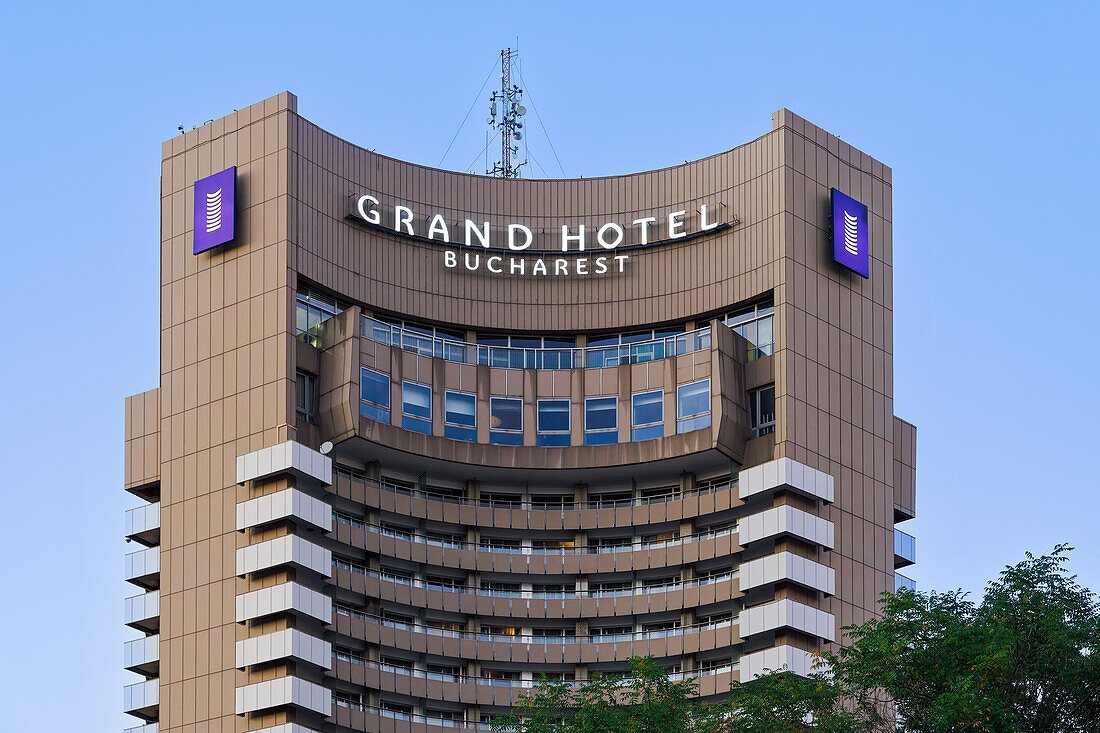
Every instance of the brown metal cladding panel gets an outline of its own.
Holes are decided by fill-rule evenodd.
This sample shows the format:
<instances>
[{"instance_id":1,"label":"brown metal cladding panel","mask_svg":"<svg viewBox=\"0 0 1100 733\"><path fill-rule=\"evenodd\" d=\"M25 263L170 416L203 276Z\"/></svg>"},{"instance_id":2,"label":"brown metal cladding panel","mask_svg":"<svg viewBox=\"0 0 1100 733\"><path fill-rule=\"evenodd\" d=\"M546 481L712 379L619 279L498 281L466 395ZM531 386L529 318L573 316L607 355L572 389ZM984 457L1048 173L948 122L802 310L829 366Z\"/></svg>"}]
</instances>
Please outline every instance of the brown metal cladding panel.
<instances>
[{"instance_id":1,"label":"brown metal cladding panel","mask_svg":"<svg viewBox=\"0 0 1100 733\"><path fill-rule=\"evenodd\" d=\"M392 493L393 501L392 509L396 514L404 516L412 516L412 498L406 495L397 493Z\"/></svg>"},{"instance_id":2,"label":"brown metal cladding panel","mask_svg":"<svg viewBox=\"0 0 1100 733\"><path fill-rule=\"evenodd\" d=\"M587 509L582 511L582 524L584 528L589 529L600 527L610 527L615 526L615 509L611 508L602 508L597 510Z\"/></svg>"},{"instance_id":3,"label":"brown metal cladding panel","mask_svg":"<svg viewBox=\"0 0 1100 733\"><path fill-rule=\"evenodd\" d=\"M489 649L491 656L483 658L498 661L526 661L521 654L517 660L515 652L518 651L514 647L521 646L511 644L504 642L490 642Z\"/></svg>"},{"instance_id":4,"label":"brown metal cladding panel","mask_svg":"<svg viewBox=\"0 0 1100 733\"><path fill-rule=\"evenodd\" d=\"M592 619L598 617L599 605L598 599L594 598L579 598L580 608L580 613L575 616L578 618L583 618Z\"/></svg>"},{"instance_id":5,"label":"brown metal cladding panel","mask_svg":"<svg viewBox=\"0 0 1100 733\"><path fill-rule=\"evenodd\" d=\"M683 563L688 564L699 561L700 557L700 549L698 543L689 543L682 545L682 549Z\"/></svg>"},{"instance_id":6,"label":"brown metal cladding panel","mask_svg":"<svg viewBox=\"0 0 1100 733\"><path fill-rule=\"evenodd\" d=\"M682 636L683 653L688 654L696 653L700 650L701 636L713 632L704 631L702 632L694 631L685 632Z\"/></svg>"},{"instance_id":7,"label":"brown metal cladding panel","mask_svg":"<svg viewBox=\"0 0 1100 733\"><path fill-rule=\"evenodd\" d=\"M665 519L669 521L679 520L683 518L683 504L682 500L673 500L665 503Z\"/></svg>"},{"instance_id":8,"label":"brown metal cladding panel","mask_svg":"<svg viewBox=\"0 0 1100 733\"><path fill-rule=\"evenodd\" d=\"M580 556L573 554L565 555L560 558L560 563L554 566L554 572L558 572L569 575L575 575L581 573L581 561ZM547 567L548 573L550 570L550 566L548 563Z\"/></svg>"},{"instance_id":9,"label":"brown metal cladding panel","mask_svg":"<svg viewBox=\"0 0 1100 733\"><path fill-rule=\"evenodd\" d=\"M630 595L632 596L618 596L614 598L613 608L615 615L629 615L634 613L634 601L639 597Z\"/></svg>"},{"instance_id":10,"label":"brown metal cladding panel","mask_svg":"<svg viewBox=\"0 0 1100 733\"><path fill-rule=\"evenodd\" d=\"M401 629L390 629L386 627L381 627L379 631L380 642L384 645L390 646L401 649L408 649L412 647L412 634L410 631Z\"/></svg>"},{"instance_id":11,"label":"brown metal cladding panel","mask_svg":"<svg viewBox=\"0 0 1100 733\"><path fill-rule=\"evenodd\" d=\"M441 608L441 602L431 607L428 602L429 594L426 589L418 587L412 586L397 585L395 589L395 600L402 602L415 608L426 608L428 607ZM441 600L441 594L437 591L433 591L431 596Z\"/></svg>"},{"instance_id":12,"label":"brown metal cladding panel","mask_svg":"<svg viewBox=\"0 0 1100 733\"><path fill-rule=\"evenodd\" d=\"M725 598L729 598L728 592L729 588L728 584L718 584L712 583L700 586L696 589L698 593L698 603L694 605L703 605L716 602L719 598L718 589L719 585L726 591Z\"/></svg>"},{"instance_id":13,"label":"brown metal cladding panel","mask_svg":"<svg viewBox=\"0 0 1100 733\"><path fill-rule=\"evenodd\" d=\"M560 530L565 527L562 514L557 512L550 511L542 512L545 528L549 530Z\"/></svg>"},{"instance_id":14,"label":"brown metal cladding panel","mask_svg":"<svg viewBox=\"0 0 1100 733\"><path fill-rule=\"evenodd\" d=\"M460 653L462 648L461 639L449 636L441 637L443 641L442 646L445 655L453 657L461 657Z\"/></svg>"},{"instance_id":15,"label":"brown metal cladding panel","mask_svg":"<svg viewBox=\"0 0 1100 733\"><path fill-rule=\"evenodd\" d=\"M466 683L457 684L451 683L448 688L448 697L439 699L454 699L456 690L458 701L467 704L478 704L480 699L492 700L492 694L490 690L476 684Z\"/></svg>"},{"instance_id":16,"label":"brown metal cladding panel","mask_svg":"<svg viewBox=\"0 0 1100 733\"><path fill-rule=\"evenodd\" d=\"M448 654L448 656L453 656L468 659L474 659L479 657L480 642L474 639L465 638L456 640L459 642L458 646L459 654Z\"/></svg>"},{"instance_id":17,"label":"brown metal cladding panel","mask_svg":"<svg viewBox=\"0 0 1100 733\"><path fill-rule=\"evenodd\" d=\"M380 499L382 491L377 485L363 484L357 484L363 488L363 495L358 498L354 496L350 497L354 500L359 500L367 506L381 507L381 503ZM387 496L393 497L392 492L386 492ZM392 499L390 505L392 507Z\"/></svg>"},{"instance_id":18,"label":"brown metal cladding panel","mask_svg":"<svg viewBox=\"0 0 1100 733\"><path fill-rule=\"evenodd\" d=\"M466 593L462 594L458 594L458 612L469 615L476 615L479 605L479 600L480 596L472 593Z\"/></svg>"},{"instance_id":19,"label":"brown metal cladding panel","mask_svg":"<svg viewBox=\"0 0 1100 733\"><path fill-rule=\"evenodd\" d=\"M415 695L425 697L430 700L442 700L447 699L447 693L451 686L439 680L426 680L425 691Z\"/></svg>"},{"instance_id":20,"label":"brown metal cladding panel","mask_svg":"<svg viewBox=\"0 0 1100 733\"><path fill-rule=\"evenodd\" d=\"M516 526L513 522L514 513L512 510L500 508L493 508L491 514L492 526L500 528L510 528ZM526 528L526 521L521 521L518 528Z\"/></svg>"},{"instance_id":21,"label":"brown metal cladding panel","mask_svg":"<svg viewBox=\"0 0 1100 733\"><path fill-rule=\"evenodd\" d=\"M713 634L712 648L720 648L740 642L734 631L736 627L733 624L728 626L719 627L709 632Z\"/></svg>"},{"instance_id":22,"label":"brown metal cladding panel","mask_svg":"<svg viewBox=\"0 0 1100 733\"><path fill-rule=\"evenodd\" d=\"M580 649L581 663L592 663L600 660L613 658L615 651L615 644L608 642L599 642L597 643L580 645Z\"/></svg>"},{"instance_id":23,"label":"brown metal cladding panel","mask_svg":"<svg viewBox=\"0 0 1100 733\"><path fill-rule=\"evenodd\" d=\"M690 587L684 589L682 597L683 599L683 608L694 608L700 606L700 597L698 588Z\"/></svg>"},{"instance_id":24,"label":"brown metal cladding panel","mask_svg":"<svg viewBox=\"0 0 1100 733\"><path fill-rule=\"evenodd\" d=\"M684 652L684 641L682 635L677 634L668 636L664 640L666 646L665 653L669 655L682 655Z\"/></svg>"},{"instance_id":25,"label":"brown metal cladding panel","mask_svg":"<svg viewBox=\"0 0 1100 733\"><path fill-rule=\"evenodd\" d=\"M664 563L668 566L675 566L683 564L684 549L684 545L671 545L664 552Z\"/></svg>"},{"instance_id":26,"label":"brown metal cladding panel","mask_svg":"<svg viewBox=\"0 0 1100 733\"><path fill-rule=\"evenodd\" d=\"M436 521L444 521L446 516L445 509L446 504L438 501L426 501L424 505L425 507L425 515L428 519Z\"/></svg>"},{"instance_id":27,"label":"brown metal cladding panel","mask_svg":"<svg viewBox=\"0 0 1100 733\"><path fill-rule=\"evenodd\" d=\"M636 509L647 509L646 521L650 523L658 523L663 522L669 519L667 508L667 502L660 502L644 507L637 507ZM634 516L638 516L637 510Z\"/></svg>"},{"instance_id":28,"label":"brown metal cladding panel","mask_svg":"<svg viewBox=\"0 0 1100 733\"><path fill-rule=\"evenodd\" d=\"M616 571L616 553L612 554L608 553L596 554L598 573L608 573Z\"/></svg>"},{"instance_id":29,"label":"brown metal cladding panel","mask_svg":"<svg viewBox=\"0 0 1100 733\"><path fill-rule=\"evenodd\" d=\"M565 510L562 514L562 528L574 530L578 529L582 526L581 511L576 509L572 510Z\"/></svg>"},{"instance_id":30,"label":"brown metal cladding panel","mask_svg":"<svg viewBox=\"0 0 1100 733\"><path fill-rule=\"evenodd\" d=\"M715 512L715 494L711 493L703 494L698 497L698 509L700 514L707 514Z\"/></svg>"},{"instance_id":31,"label":"brown metal cladding panel","mask_svg":"<svg viewBox=\"0 0 1100 733\"><path fill-rule=\"evenodd\" d=\"M548 571L547 563L548 559L546 555L518 555L514 557L512 565L515 572L527 572L541 574L546 574Z\"/></svg>"},{"instance_id":32,"label":"brown metal cladding panel","mask_svg":"<svg viewBox=\"0 0 1100 733\"><path fill-rule=\"evenodd\" d=\"M682 500L682 517L687 518L699 516L699 496L690 496Z\"/></svg>"},{"instance_id":33,"label":"brown metal cladding panel","mask_svg":"<svg viewBox=\"0 0 1100 733\"><path fill-rule=\"evenodd\" d=\"M396 553L396 539L390 536L380 536L379 541L379 552L382 554L392 556Z\"/></svg>"},{"instance_id":34,"label":"brown metal cladding panel","mask_svg":"<svg viewBox=\"0 0 1100 733\"><path fill-rule=\"evenodd\" d=\"M663 547L658 547L643 553L636 553L634 558L637 568L648 567L665 567L671 564L667 548Z\"/></svg>"},{"instance_id":35,"label":"brown metal cladding panel","mask_svg":"<svg viewBox=\"0 0 1100 733\"><path fill-rule=\"evenodd\" d=\"M725 490L712 494L714 503L713 511L722 511L731 508L735 506L733 494L731 490ZM738 499L738 505L740 502Z\"/></svg>"},{"instance_id":36,"label":"brown metal cladding panel","mask_svg":"<svg viewBox=\"0 0 1100 733\"><path fill-rule=\"evenodd\" d=\"M448 638L432 634L423 634L425 651L430 654L441 655L445 654L446 643L449 639Z\"/></svg>"},{"instance_id":37,"label":"brown metal cladding panel","mask_svg":"<svg viewBox=\"0 0 1100 733\"><path fill-rule=\"evenodd\" d=\"M435 557L439 557L438 563L449 568L465 568L466 566L464 562L465 556L469 556L472 561L472 553L466 551L453 548L434 548L439 550L439 555L428 554L429 558ZM429 562L435 562L433 559Z\"/></svg>"},{"instance_id":38,"label":"brown metal cladding panel","mask_svg":"<svg viewBox=\"0 0 1100 733\"><path fill-rule=\"evenodd\" d=\"M489 596L479 595L472 596L476 599L476 615L481 616L491 616L495 615L494 610L495 607L493 598Z\"/></svg>"},{"instance_id":39,"label":"brown metal cladding panel","mask_svg":"<svg viewBox=\"0 0 1100 733\"><path fill-rule=\"evenodd\" d=\"M475 551L476 563L476 570L480 572L491 572L495 566L495 554L488 551L480 550Z\"/></svg>"},{"instance_id":40,"label":"brown metal cladding panel","mask_svg":"<svg viewBox=\"0 0 1100 733\"><path fill-rule=\"evenodd\" d=\"M642 506L626 507L616 509L616 526L634 526L643 525L649 523L649 506L643 504Z\"/></svg>"},{"instance_id":41,"label":"brown metal cladding panel","mask_svg":"<svg viewBox=\"0 0 1100 733\"><path fill-rule=\"evenodd\" d=\"M562 648L562 662L569 664L577 664L581 662L581 646L588 646L587 644L573 643L568 644L564 644Z\"/></svg>"},{"instance_id":42,"label":"brown metal cladding panel","mask_svg":"<svg viewBox=\"0 0 1100 733\"><path fill-rule=\"evenodd\" d=\"M376 667L365 667L359 667L364 670L360 684L367 687L378 688L383 684L383 680L387 677L393 677L392 673L384 673ZM350 665L348 666L356 667L360 665Z\"/></svg>"},{"instance_id":43,"label":"brown metal cladding panel","mask_svg":"<svg viewBox=\"0 0 1100 733\"><path fill-rule=\"evenodd\" d=\"M437 502L418 497L412 497L409 501L409 509L408 513L410 516L421 517L427 516L428 512L428 507L431 505L437 505Z\"/></svg>"},{"instance_id":44,"label":"brown metal cladding panel","mask_svg":"<svg viewBox=\"0 0 1100 733\"><path fill-rule=\"evenodd\" d=\"M580 556L579 555L580 573L586 575L592 575L599 572L599 560L602 555L594 554L585 554Z\"/></svg>"},{"instance_id":45,"label":"brown metal cladding panel","mask_svg":"<svg viewBox=\"0 0 1100 733\"><path fill-rule=\"evenodd\" d=\"M475 506L463 504L464 505L447 505L458 510L459 517L457 523L467 526L477 525L482 516L481 508ZM488 510L484 516L489 517ZM450 519L446 521L454 521Z\"/></svg>"},{"instance_id":46,"label":"brown metal cladding panel","mask_svg":"<svg viewBox=\"0 0 1100 733\"><path fill-rule=\"evenodd\" d=\"M630 656L646 657L651 656L662 656L663 645L656 640L642 639L631 643L624 643L617 646L620 653L624 652ZM620 656L619 658L625 659L630 657Z\"/></svg>"},{"instance_id":47,"label":"brown metal cladding panel","mask_svg":"<svg viewBox=\"0 0 1100 733\"><path fill-rule=\"evenodd\" d=\"M497 526L494 522L494 511L491 507L481 506L476 506L476 517L474 522L468 522L471 524L475 524L481 527L490 527Z\"/></svg>"}]
</instances>

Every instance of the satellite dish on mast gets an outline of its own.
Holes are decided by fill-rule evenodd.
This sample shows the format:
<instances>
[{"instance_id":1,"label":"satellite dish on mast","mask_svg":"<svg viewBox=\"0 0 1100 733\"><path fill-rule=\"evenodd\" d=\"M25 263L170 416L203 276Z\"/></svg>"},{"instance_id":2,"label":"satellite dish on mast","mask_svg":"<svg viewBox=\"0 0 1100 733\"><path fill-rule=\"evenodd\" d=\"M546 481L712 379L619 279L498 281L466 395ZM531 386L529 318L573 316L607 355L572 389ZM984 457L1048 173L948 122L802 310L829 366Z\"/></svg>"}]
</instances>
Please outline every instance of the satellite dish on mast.
<instances>
[{"instance_id":1,"label":"satellite dish on mast","mask_svg":"<svg viewBox=\"0 0 1100 733\"><path fill-rule=\"evenodd\" d=\"M517 105L516 110L516 115L522 116L526 114L527 110L525 106L521 105Z\"/></svg>"}]
</instances>

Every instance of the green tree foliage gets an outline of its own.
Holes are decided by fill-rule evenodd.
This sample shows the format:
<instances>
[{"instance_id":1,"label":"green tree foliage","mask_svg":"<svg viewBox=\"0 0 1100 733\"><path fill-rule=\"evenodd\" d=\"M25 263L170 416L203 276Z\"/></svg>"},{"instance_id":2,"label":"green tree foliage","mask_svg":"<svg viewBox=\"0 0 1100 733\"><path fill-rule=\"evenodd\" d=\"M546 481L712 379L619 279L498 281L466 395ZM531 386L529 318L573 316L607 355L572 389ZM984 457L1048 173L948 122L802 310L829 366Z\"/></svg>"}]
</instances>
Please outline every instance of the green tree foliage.
<instances>
[{"instance_id":1,"label":"green tree foliage","mask_svg":"<svg viewBox=\"0 0 1100 733\"><path fill-rule=\"evenodd\" d=\"M907 591L884 595L882 617L845 629L849 641L838 652L821 655L823 672L806 679L780 670L746 683L734 683L724 702L711 705L695 699L696 685L691 679L673 681L654 659L631 659L627 675L596 678L578 685L545 680L523 695L514 715L494 719L493 729L537 733L870 733L900 730L915 733L1080 733L1100 731L1100 606L1092 592L1078 584L1065 568L1069 547L1057 546L1052 554L1039 557L1028 554L1023 562L1006 568L987 588L981 603L971 602L962 591L924 594Z\"/></svg>"},{"instance_id":2,"label":"green tree foliage","mask_svg":"<svg viewBox=\"0 0 1100 733\"><path fill-rule=\"evenodd\" d=\"M898 730L918 732L973 731L984 733L1068 733L1100 731L1100 611L1095 594L1078 584L1065 568L1069 548L1061 544L1049 555L1038 557L1028 553L1025 560L1002 571L997 580L990 582L980 603L971 602L963 592L921 594L905 591L884 597L882 617L846 629L849 645L826 657L840 688L864 705L891 699L903 721Z\"/></svg>"}]
</instances>

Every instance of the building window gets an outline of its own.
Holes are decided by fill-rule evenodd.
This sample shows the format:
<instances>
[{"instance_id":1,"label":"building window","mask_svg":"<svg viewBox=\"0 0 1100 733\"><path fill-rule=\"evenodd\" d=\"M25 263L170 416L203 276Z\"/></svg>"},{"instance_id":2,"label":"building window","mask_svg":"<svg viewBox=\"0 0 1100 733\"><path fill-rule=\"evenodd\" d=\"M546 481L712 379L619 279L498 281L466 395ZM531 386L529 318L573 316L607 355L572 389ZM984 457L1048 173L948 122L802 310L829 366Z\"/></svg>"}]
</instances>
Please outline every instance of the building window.
<instances>
[{"instance_id":1,"label":"building window","mask_svg":"<svg viewBox=\"0 0 1100 733\"><path fill-rule=\"evenodd\" d=\"M313 424L316 407L317 397L316 376L300 371L296 375L296 412L299 419Z\"/></svg>"},{"instance_id":2,"label":"building window","mask_svg":"<svg viewBox=\"0 0 1100 733\"><path fill-rule=\"evenodd\" d=\"M663 416L663 390L658 390L632 394L632 430L631 441L637 441L663 437L664 433Z\"/></svg>"},{"instance_id":3,"label":"building window","mask_svg":"<svg viewBox=\"0 0 1100 733\"><path fill-rule=\"evenodd\" d=\"M684 326L675 326L625 334L615 334L591 337L588 342L586 363L589 368L607 367L630 363L640 363L661 359L681 353L687 353L687 338ZM709 331L705 334L709 344Z\"/></svg>"},{"instance_id":4,"label":"building window","mask_svg":"<svg viewBox=\"0 0 1100 733\"><path fill-rule=\"evenodd\" d=\"M319 345L323 322L345 310L342 303L321 293L306 288L296 294L296 334L297 338L314 346Z\"/></svg>"},{"instance_id":5,"label":"building window","mask_svg":"<svg viewBox=\"0 0 1100 733\"><path fill-rule=\"evenodd\" d=\"M406 381L402 382L402 428L428 434L432 433L431 416L431 386Z\"/></svg>"},{"instance_id":6,"label":"building window","mask_svg":"<svg viewBox=\"0 0 1100 733\"><path fill-rule=\"evenodd\" d=\"M490 397L490 444L519 446L523 445L523 403L521 398Z\"/></svg>"},{"instance_id":7,"label":"building window","mask_svg":"<svg viewBox=\"0 0 1100 733\"><path fill-rule=\"evenodd\" d=\"M766 303L739 310L725 317L724 322L735 332L742 336L749 342L748 355L748 361L774 354L774 308L770 303Z\"/></svg>"},{"instance_id":8,"label":"building window","mask_svg":"<svg viewBox=\"0 0 1100 733\"><path fill-rule=\"evenodd\" d=\"M775 389L774 385L749 392L749 404L751 428L751 437L755 438L775 432Z\"/></svg>"},{"instance_id":9,"label":"building window","mask_svg":"<svg viewBox=\"0 0 1100 733\"><path fill-rule=\"evenodd\" d=\"M562 447L570 445L570 419L569 412L570 402L566 399L544 399L537 402L537 445L545 447Z\"/></svg>"},{"instance_id":10,"label":"building window","mask_svg":"<svg viewBox=\"0 0 1100 733\"><path fill-rule=\"evenodd\" d=\"M677 433L685 433L711 426L711 405L710 378L677 386Z\"/></svg>"},{"instance_id":11,"label":"building window","mask_svg":"<svg viewBox=\"0 0 1100 733\"><path fill-rule=\"evenodd\" d=\"M590 397L585 399L585 429L584 444L589 446L610 444L618 442L617 419L618 399L612 395L607 397Z\"/></svg>"},{"instance_id":12,"label":"building window","mask_svg":"<svg viewBox=\"0 0 1100 733\"><path fill-rule=\"evenodd\" d=\"M444 433L445 437L472 442L476 440L476 395L468 393L446 390L445 395L445 418Z\"/></svg>"},{"instance_id":13,"label":"building window","mask_svg":"<svg viewBox=\"0 0 1100 733\"><path fill-rule=\"evenodd\" d=\"M386 423L390 423L390 379L388 375L366 367L361 367L361 400L360 411L363 416Z\"/></svg>"}]
</instances>

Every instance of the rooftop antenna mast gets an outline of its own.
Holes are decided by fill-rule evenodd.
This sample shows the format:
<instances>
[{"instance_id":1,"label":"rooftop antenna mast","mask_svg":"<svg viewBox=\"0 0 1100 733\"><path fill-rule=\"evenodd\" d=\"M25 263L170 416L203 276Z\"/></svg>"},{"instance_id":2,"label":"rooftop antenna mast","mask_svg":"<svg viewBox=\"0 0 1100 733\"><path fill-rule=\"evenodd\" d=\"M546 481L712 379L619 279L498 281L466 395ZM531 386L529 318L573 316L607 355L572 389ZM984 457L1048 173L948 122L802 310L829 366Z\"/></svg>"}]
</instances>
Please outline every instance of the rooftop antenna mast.
<instances>
[{"instance_id":1,"label":"rooftop antenna mast","mask_svg":"<svg viewBox=\"0 0 1100 733\"><path fill-rule=\"evenodd\" d=\"M527 161L518 162L519 152L518 141L522 139L523 122L519 119L526 114L526 109L521 103L523 91L512 83L511 75L512 65L518 58L519 51L510 48L501 51L501 89L492 93L490 99L490 115L487 122L491 128L499 132L501 139L501 156L490 171L487 166L486 174L506 178L518 178L520 169Z\"/></svg>"}]
</instances>

